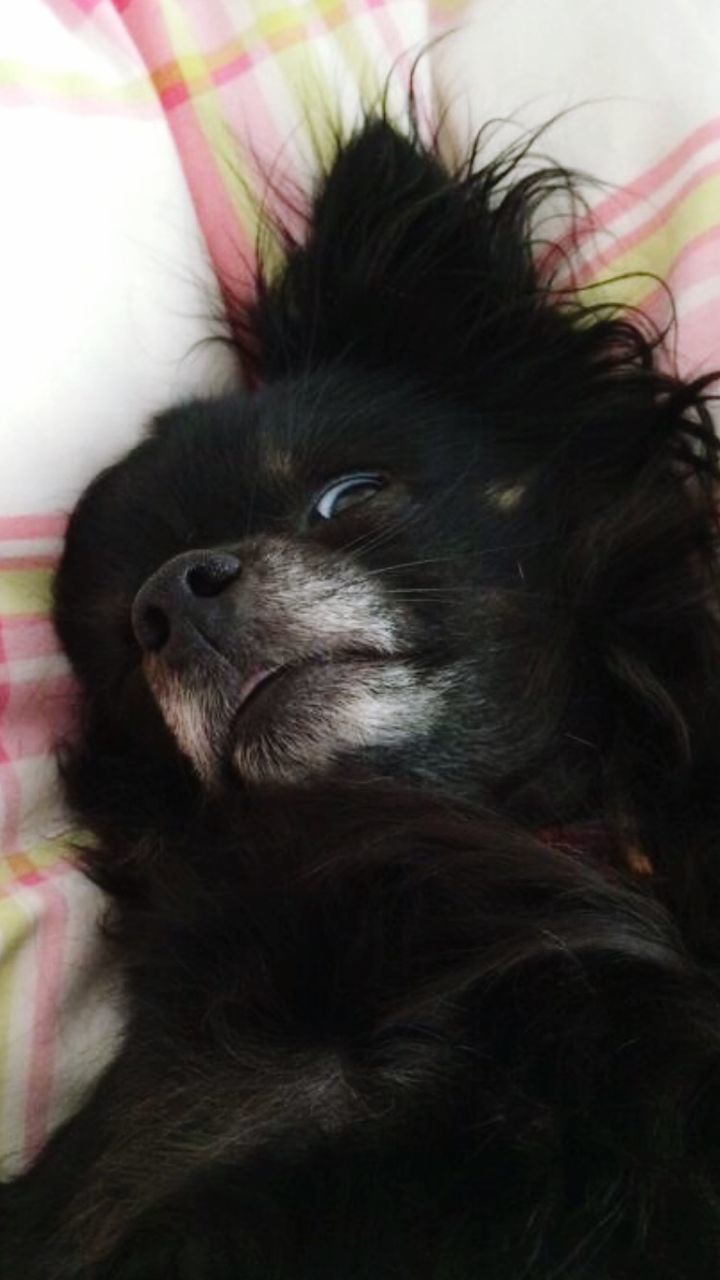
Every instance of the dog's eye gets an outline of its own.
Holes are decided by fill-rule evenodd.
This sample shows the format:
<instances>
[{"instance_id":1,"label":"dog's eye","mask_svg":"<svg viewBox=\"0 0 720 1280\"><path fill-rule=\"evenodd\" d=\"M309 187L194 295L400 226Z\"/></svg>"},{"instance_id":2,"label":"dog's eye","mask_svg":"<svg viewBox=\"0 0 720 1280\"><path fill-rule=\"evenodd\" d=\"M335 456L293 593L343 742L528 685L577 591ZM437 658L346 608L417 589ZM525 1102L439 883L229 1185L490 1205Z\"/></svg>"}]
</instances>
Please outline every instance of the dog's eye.
<instances>
[{"instance_id":1,"label":"dog's eye","mask_svg":"<svg viewBox=\"0 0 720 1280\"><path fill-rule=\"evenodd\" d=\"M325 520L329 520L343 512L350 507L362 503L374 495L385 483L380 475L365 473L358 473L340 478L332 482L318 497L313 508L313 515Z\"/></svg>"}]
</instances>

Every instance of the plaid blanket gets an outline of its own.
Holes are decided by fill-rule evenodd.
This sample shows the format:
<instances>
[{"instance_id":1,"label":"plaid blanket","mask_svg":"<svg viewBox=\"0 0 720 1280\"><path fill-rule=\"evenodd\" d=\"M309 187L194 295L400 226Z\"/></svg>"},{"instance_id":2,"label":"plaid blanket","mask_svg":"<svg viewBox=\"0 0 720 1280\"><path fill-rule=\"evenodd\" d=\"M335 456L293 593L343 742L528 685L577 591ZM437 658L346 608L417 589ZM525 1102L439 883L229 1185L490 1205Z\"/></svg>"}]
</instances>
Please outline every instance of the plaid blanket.
<instances>
[{"instance_id":1,"label":"plaid blanket","mask_svg":"<svg viewBox=\"0 0 720 1280\"><path fill-rule=\"evenodd\" d=\"M580 286L640 305L660 321L667 315L668 294L643 272L654 271L672 284L678 319L677 361L688 372L720 364L720 14L714 0L637 0L631 11L623 0L585 7L559 0L321 0L24 0L0 17L0 139L33 137L43 129L45 164L57 162L54 193L22 144L2 152L11 182L20 183L16 213L0 210L0 278L18 283L3 294L0 351L10 352L4 400L0 505L0 1167L9 1176L29 1161L114 1050L123 1016L95 929L103 903L75 869L56 783L52 746L72 722L73 684L48 620L49 590L68 508L87 478L136 439L145 415L216 376L205 362L188 372L183 352L207 332L213 275L241 289L249 283L263 169L304 188L325 142L328 118L349 122L390 83L393 107L402 114L414 57L440 33L449 33L421 63L415 87L428 123L444 118L443 139L452 151L490 114L509 117L493 140L583 102L557 125L544 145L557 157L615 183L597 199L573 260ZM60 218L68 258L86 263L82 278L71 276L46 342L33 361L36 339L44 244ZM140 281L131 301L92 278L109 256L118 255L117 272ZM188 279L167 295L164 258L189 262ZM166 217L161 235L137 230L152 203ZM74 326L75 360L55 369L56 352L69 344L65 326ZM77 138L92 139L93 164L72 161ZM113 351L105 349L101 317L113 336ZM130 176L112 187L114 171Z\"/></svg>"}]
</instances>

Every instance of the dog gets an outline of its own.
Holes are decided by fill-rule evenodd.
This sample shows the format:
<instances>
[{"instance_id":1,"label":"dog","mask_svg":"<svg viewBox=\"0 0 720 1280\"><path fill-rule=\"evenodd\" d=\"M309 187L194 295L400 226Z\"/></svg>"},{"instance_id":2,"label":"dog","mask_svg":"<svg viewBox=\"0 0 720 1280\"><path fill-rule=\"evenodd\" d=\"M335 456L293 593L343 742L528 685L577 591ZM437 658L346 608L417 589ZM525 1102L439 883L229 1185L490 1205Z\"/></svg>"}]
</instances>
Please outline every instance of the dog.
<instances>
[{"instance_id":1,"label":"dog","mask_svg":"<svg viewBox=\"0 0 720 1280\"><path fill-rule=\"evenodd\" d=\"M720 1266L720 851L720 656L716 500L719 456L708 408L713 379L682 380L660 366L661 338L641 316L580 300L539 259L533 229L547 198L572 182L563 169L526 170L524 148L450 169L412 125L402 132L380 111L340 143L313 196L304 237L286 236L282 267L259 272L251 304L227 297L233 345L255 378L253 389L183 404L159 416L137 447L92 482L72 516L56 585L55 624L82 688L81 731L62 759L68 803L94 839L84 869L110 896L107 930L123 966L129 1021L120 1052L80 1111L0 1199L0 1275L34 1280L561 1280L717 1280Z\"/></svg>"}]
</instances>

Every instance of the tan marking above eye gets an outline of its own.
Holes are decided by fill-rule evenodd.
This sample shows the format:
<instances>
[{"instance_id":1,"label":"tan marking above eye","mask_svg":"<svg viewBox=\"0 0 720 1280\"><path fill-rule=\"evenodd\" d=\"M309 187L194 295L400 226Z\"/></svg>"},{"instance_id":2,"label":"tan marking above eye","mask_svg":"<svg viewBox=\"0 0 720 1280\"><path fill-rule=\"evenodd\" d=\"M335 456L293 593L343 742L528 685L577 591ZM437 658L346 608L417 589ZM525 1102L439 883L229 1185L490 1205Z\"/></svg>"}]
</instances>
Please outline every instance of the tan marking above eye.
<instances>
[{"instance_id":1,"label":"tan marking above eye","mask_svg":"<svg viewBox=\"0 0 720 1280\"><path fill-rule=\"evenodd\" d=\"M262 460L263 466L268 475L277 479L291 479L294 473L293 459L290 451L272 443L268 443L264 449Z\"/></svg>"},{"instance_id":2,"label":"tan marking above eye","mask_svg":"<svg viewBox=\"0 0 720 1280\"><path fill-rule=\"evenodd\" d=\"M492 484L486 491L486 495L489 501L501 511L511 511L518 507L525 495L528 486L520 482L510 485Z\"/></svg>"}]
</instances>

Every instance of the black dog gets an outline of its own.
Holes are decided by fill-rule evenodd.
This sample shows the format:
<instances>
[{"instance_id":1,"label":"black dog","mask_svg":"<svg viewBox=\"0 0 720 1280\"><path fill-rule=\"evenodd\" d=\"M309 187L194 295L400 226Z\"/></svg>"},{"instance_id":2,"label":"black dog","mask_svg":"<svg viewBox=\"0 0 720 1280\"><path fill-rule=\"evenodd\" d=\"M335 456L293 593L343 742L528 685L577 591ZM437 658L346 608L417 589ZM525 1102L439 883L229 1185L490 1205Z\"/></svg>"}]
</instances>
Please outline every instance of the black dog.
<instances>
[{"instance_id":1,"label":"black dog","mask_svg":"<svg viewBox=\"0 0 720 1280\"><path fill-rule=\"evenodd\" d=\"M57 584L56 623L84 690L83 738L64 765L69 802L97 839L87 869L112 895L111 927L126 967L130 1022L122 1051L79 1116L53 1141L35 1169L4 1192L0 1274L20 1280L650 1280L720 1275L720 914L720 633L714 495L718 465L704 382L686 383L657 370L657 337L640 320L578 305L535 268L531 226L547 193L568 184L561 170L520 177L513 156L450 174L430 150L376 118L342 146L313 203L304 245L290 244L281 273L261 280L252 310L231 307L236 346L259 374L258 391L187 404L163 416L133 453L98 478L75 511Z\"/></svg>"}]
</instances>

